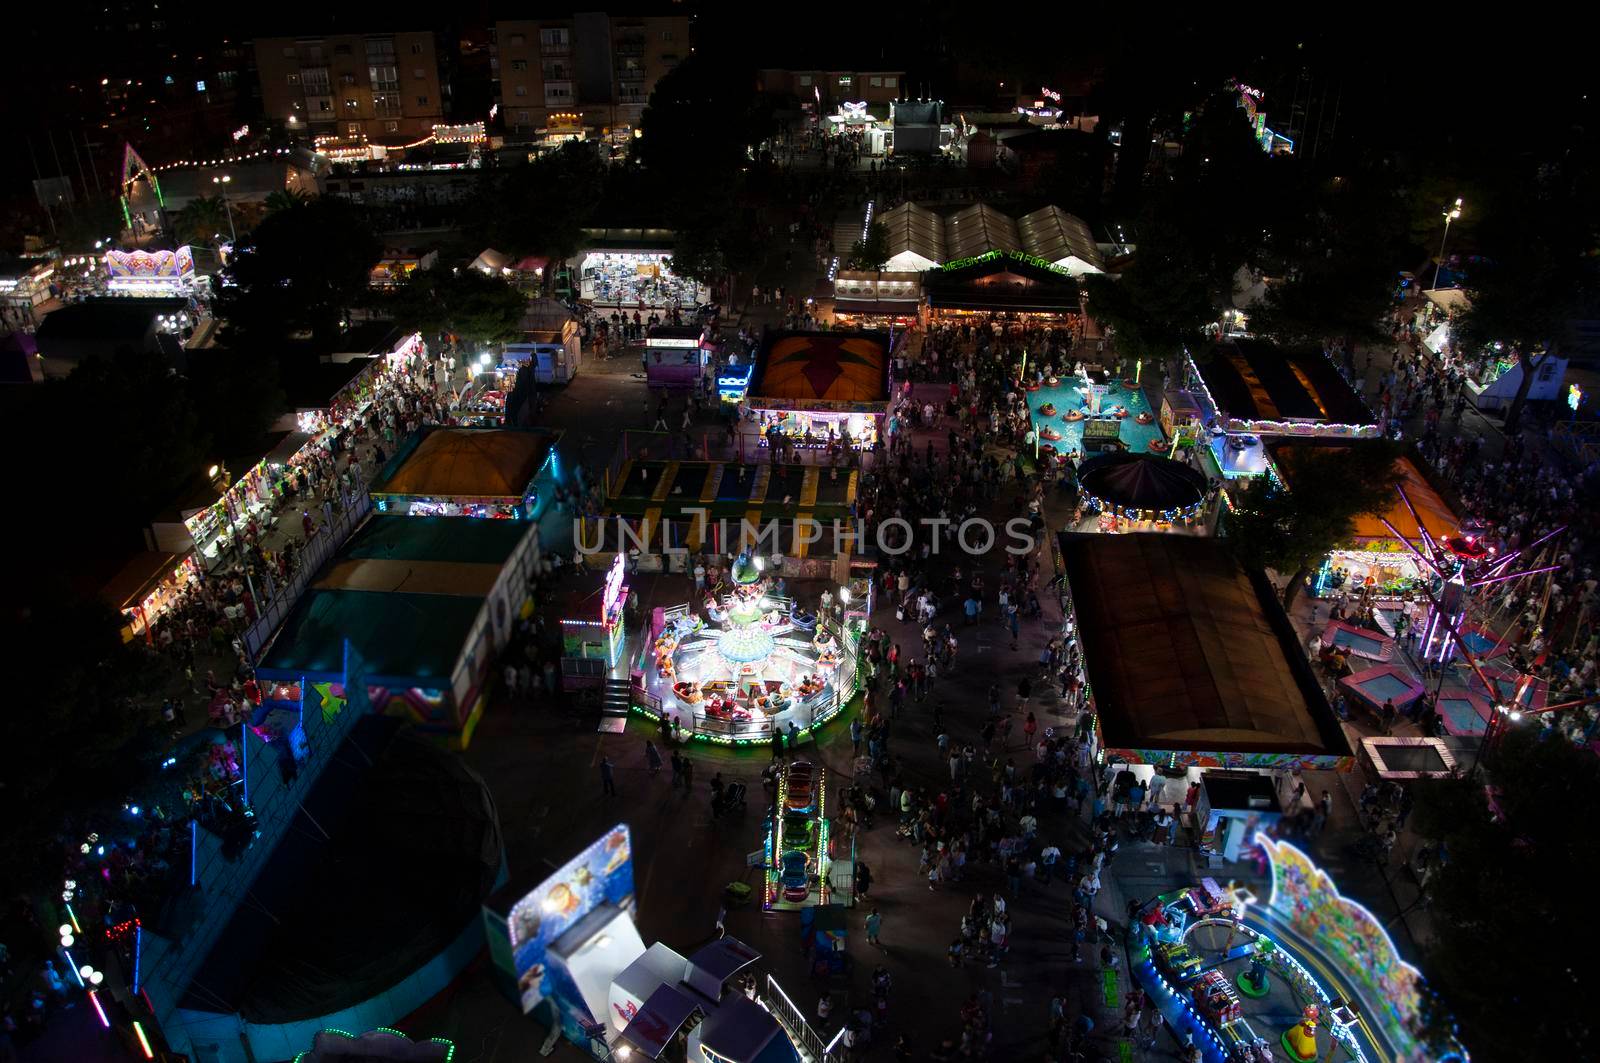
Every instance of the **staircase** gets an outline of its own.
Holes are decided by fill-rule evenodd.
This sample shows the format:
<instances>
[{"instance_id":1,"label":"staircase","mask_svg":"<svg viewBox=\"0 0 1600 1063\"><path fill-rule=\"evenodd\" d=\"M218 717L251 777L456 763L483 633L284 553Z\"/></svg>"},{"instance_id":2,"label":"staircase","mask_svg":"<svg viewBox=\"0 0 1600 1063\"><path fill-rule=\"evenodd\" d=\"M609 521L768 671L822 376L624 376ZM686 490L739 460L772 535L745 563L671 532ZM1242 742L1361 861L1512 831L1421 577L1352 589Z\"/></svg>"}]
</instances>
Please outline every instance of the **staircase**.
<instances>
[{"instance_id":1,"label":"staircase","mask_svg":"<svg viewBox=\"0 0 1600 1063\"><path fill-rule=\"evenodd\" d=\"M630 682L626 679L608 678L604 681L601 699L601 717L598 730L602 732L621 733L624 729L626 720L630 712L632 698Z\"/></svg>"}]
</instances>

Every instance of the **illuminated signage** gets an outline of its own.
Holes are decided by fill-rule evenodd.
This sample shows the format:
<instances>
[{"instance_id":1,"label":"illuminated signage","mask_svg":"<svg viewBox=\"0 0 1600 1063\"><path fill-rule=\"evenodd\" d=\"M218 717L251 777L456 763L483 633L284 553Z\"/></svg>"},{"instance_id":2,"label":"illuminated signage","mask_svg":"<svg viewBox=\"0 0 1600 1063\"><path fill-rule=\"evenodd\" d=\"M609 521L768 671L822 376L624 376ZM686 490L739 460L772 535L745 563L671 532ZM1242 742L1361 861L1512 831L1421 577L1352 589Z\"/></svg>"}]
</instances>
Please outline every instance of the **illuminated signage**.
<instances>
[{"instance_id":1,"label":"illuminated signage","mask_svg":"<svg viewBox=\"0 0 1600 1063\"><path fill-rule=\"evenodd\" d=\"M1047 87L1041 87L1041 94L1046 98L1058 103L1062 100L1061 94Z\"/></svg>"},{"instance_id":2,"label":"illuminated signage","mask_svg":"<svg viewBox=\"0 0 1600 1063\"><path fill-rule=\"evenodd\" d=\"M615 557L606 578L602 600L602 616L609 616L620 599L623 589L623 582L625 575L625 557L620 551Z\"/></svg>"},{"instance_id":3,"label":"illuminated signage","mask_svg":"<svg viewBox=\"0 0 1600 1063\"><path fill-rule=\"evenodd\" d=\"M1251 97L1256 100L1261 100L1264 96L1264 91L1244 84L1240 84L1236 87L1240 93Z\"/></svg>"},{"instance_id":4,"label":"illuminated signage","mask_svg":"<svg viewBox=\"0 0 1600 1063\"><path fill-rule=\"evenodd\" d=\"M697 339L681 338L647 338L647 347L656 348L690 349L699 347L701 342Z\"/></svg>"},{"instance_id":5,"label":"illuminated signage","mask_svg":"<svg viewBox=\"0 0 1600 1063\"><path fill-rule=\"evenodd\" d=\"M1570 384L1567 399L1567 403L1570 409L1577 411L1583 399L1583 392L1580 386L1576 384Z\"/></svg>"},{"instance_id":6,"label":"illuminated signage","mask_svg":"<svg viewBox=\"0 0 1600 1063\"><path fill-rule=\"evenodd\" d=\"M249 135L250 128L247 124L232 132L232 139L235 141L241 141Z\"/></svg>"}]
</instances>

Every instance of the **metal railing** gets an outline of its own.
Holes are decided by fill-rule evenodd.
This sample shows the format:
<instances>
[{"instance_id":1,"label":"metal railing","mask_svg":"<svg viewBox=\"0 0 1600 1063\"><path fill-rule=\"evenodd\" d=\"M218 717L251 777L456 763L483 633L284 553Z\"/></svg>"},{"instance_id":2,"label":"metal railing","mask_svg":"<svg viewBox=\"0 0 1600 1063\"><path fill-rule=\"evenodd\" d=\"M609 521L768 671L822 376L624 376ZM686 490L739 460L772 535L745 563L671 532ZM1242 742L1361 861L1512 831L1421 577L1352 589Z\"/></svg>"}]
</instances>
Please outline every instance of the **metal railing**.
<instances>
[{"instance_id":1,"label":"metal railing","mask_svg":"<svg viewBox=\"0 0 1600 1063\"><path fill-rule=\"evenodd\" d=\"M261 650L310 582L328 559L341 547L372 509L371 497L363 490L335 517L324 524L319 534L307 542L301 551L296 572L287 582L279 586L261 610L259 617L244 633L242 643L246 653L252 661L257 659Z\"/></svg>"},{"instance_id":2,"label":"metal railing","mask_svg":"<svg viewBox=\"0 0 1600 1063\"><path fill-rule=\"evenodd\" d=\"M831 1059L827 1045L816 1031L812 1029L804 1015L770 974L766 977L766 987L762 997L763 1003L792 1041L811 1060L821 1063L828 1063Z\"/></svg>"}]
</instances>

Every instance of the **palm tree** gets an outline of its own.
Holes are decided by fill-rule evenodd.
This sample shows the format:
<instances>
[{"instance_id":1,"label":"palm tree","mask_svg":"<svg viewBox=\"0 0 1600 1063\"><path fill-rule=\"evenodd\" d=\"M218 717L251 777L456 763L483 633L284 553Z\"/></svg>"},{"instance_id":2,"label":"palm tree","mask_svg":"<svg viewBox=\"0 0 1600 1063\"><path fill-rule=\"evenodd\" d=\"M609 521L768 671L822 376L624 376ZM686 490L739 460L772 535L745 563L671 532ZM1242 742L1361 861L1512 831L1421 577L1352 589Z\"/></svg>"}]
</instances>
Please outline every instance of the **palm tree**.
<instances>
[{"instance_id":1,"label":"palm tree","mask_svg":"<svg viewBox=\"0 0 1600 1063\"><path fill-rule=\"evenodd\" d=\"M176 214L173 220L178 240L183 243L201 243L216 244L218 235L227 227L226 206L221 198L201 196L191 201Z\"/></svg>"},{"instance_id":2,"label":"palm tree","mask_svg":"<svg viewBox=\"0 0 1600 1063\"><path fill-rule=\"evenodd\" d=\"M310 201L310 196L299 190L280 190L269 194L265 201L266 212L270 214L304 205Z\"/></svg>"}]
</instances>

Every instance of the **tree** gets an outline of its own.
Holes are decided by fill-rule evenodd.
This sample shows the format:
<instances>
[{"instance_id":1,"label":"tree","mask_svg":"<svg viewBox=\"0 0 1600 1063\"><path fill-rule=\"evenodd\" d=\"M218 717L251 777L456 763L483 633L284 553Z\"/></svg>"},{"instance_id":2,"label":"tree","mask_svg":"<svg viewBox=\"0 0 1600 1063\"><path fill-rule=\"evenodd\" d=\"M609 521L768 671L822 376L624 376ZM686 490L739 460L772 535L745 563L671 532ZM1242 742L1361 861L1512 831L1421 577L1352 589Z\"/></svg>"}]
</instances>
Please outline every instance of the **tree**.
<instances>
[{"instance_id":1,"label":"tree","mask_svg":"<svg viewBox=\"0 0 1600 1063\"><path fill-rule=\"evenodd\" d=\"M1590 171L1551 167L1506 184L1490 200L1478 227L1482 260L1472 266L1465 286L1472 304L1455 325L1454 339L1468 351L1477 351L1498 342L1510 350L1522 372L1517 392L1505 415L1505 432L1515 434L1534 378L1547 359L1559 357L1573 320L1591 315L1600 273L1594 253L1597 235L1596 191Z\"/></svg>"},{"instance_id":2,"label":"tree","mask_svg":"<svg viewBox=\"0 0 1600 1063\"><path fill-rule=\"evenodd\" d=\"M849 253L851 268L860 270L879 271L890 256L889 239L890 235L887 226L874 220L868 228L865 238L854 242Z\"/></svg>"},{"instance_id":3,"label":"tree","mask_svg":"<svg viewBox=\"0 0 1600 1063\"><path fill-rule=\"evenodd\" d=\"M1424 998L1428 1034L1440 1039L1455 1027L1451 1013L1462 1018L1458 1035L1475 1059L1554 1059L1593 1039L1593 1002L1600 987L1595 968L1574 952L1574 942L1558 936L1571 923L1579 889L1600 875L1600 846L1587 826L1600 816L1600 761L1590 752L1524 723L1507 731L1489 763L1492 792L1477 775L1416 785L1413 827L1439 854L1426 881L1425 897L1436 933L1424 947L1423 966L1432 993Z\"/></svg>"},{"instance_id":4,"label":"tree","mask_svg":"<svg viewBox=\"0 0 1600 1063\"><path fill-rule=\"evenodd\" d=\"M1290 215L1279 219L1272 225L1285 278L1269 287L1262 302L1250 310L1251 331L1285 345L1320 344L1337 337L1349 342L1375 341L1386 335L1377 324L1391 302L1395 262L1404 260L1406 208L1384 175L1362 176L1326 182L1307 194L1293 194Z\"/></svg>"},{"instance_id":5,"label":"tree","mask_svg":"<svg viewBox=\"0 0 1600 1063\"><path fill-rule=\"evenodd\" d=\"M285 189L272 192L266 198L264 205L269 214L306 205L311 201L311 197L302 191Z\"/></svg>"},{"instance_id":6,"label":"tree","mask_svg":"<svg viewBox=\"0 0 1600 1063\"><path fill-rule=\"evenodd\" d=\"M278 362L272 352L247 346L236 349L192 352L187 362L186 383L192 406L197 413L199 438L209 438L209 454L216 457L246 453L257 446L276 418L283 413L288 401L281 385Z\"/></svg>"},{"instance_id":7,"label":"tree","mask_svg":"<svg viewBox=\"0 0 1600 1063\"><path fill-rule=\"evenodd\" d=\"M1120 275L1089 275L1084 278L1089 316L1111 329L1116 349L1125 356L1168 358L1199 338L1203 327L1217 318L1215 297L1204 267L1193 250L1172 230L1156 227L1140 238L1135 262Z\"/></svg>"},{"instance_id":8,"label":"tree","mask_svg":"<svg viewBox=\"0 0 1600 1063\"><path fill-rule=\"evenodd\" d=\"M175 678L173 659L151 652L142 641L122 642L120 617L105 602L77 598L68 586L31 582L14 597L18 607L0 612L0 637L22 665L12 670L12 695L30 711L5 714L0 723L0 797L15 814L0 817L0 885L10 897L24 890L59 889L63 854L58 833L66 820L121 798L139 777L156 769L153 757L141 756L140 736L154 738L155 704Z\"/></svg>"},{"instance_id":9,"label":"tree","mask_svg":"<svg viewBox=\"0 0 1600 1063\"><path fill-rule=\"evenodd\" d=\"M504 172L483 174L464 208L464 228L480 249L492 245L514 256L545 255L562 262L583 249L583 228L589 223L599 203L606 176L606 167L590 144L570 141L554 152Z\"/></svg>"},{"instance_id":10,"label":"tree","mask_svg":"<svg viewBox=\"0 0 1600 1063\"><path fill-rule=\"evenodd\" d=\"M220 242L220 234L228 229L227 206L219 196L201 196L192 200L172 217L174 236L180 244L204 243L214 246Z\"/></svg>"},{"instance_id":11,"label":"tree","mask_svg":"<svg viewBox=\"0 0 1600 1063\"><path fill-rule=\"evenodd\" d=\"M227 270L219 303L223 316L240 332L278 338L297 330L309 330L320 340L330 342L338 333L343 315L367 290L370 271L382 255L382 245L357 208L337 197L321 197L299 208L270 214L254 232L242 239Z\"/></svg>"},{"instance_id":12,"label":"tree","mask_svg":"<svg viewBox=\"0 0 1600 1063\"><path fill-rule=\"evenodd\" d=\"M669 183L678 194L692 192L702 174L723 175L740 172L748 164L749 152L772 134L775 125L769 103L756 92L754 70L736 52L719 56L698 50L658 80L640 117L640 134L632 146L632 159L661 180Z\"/></svg>"},{"instance_id":13,"label":"tree","mask_svg":"<svg viewBox=\"0 0 1600 1063\"><path fill-rule=\"evenodd\" d=\"M385 301L398 324L407 331L419 331L429 335L452 333L464 342L476 346L504 342L518 336L527 307L527 298L505 278L488 276L475 269L452 270L415 270Z\"/></svg>"},{"instance_id":14,"label":"tree","mask_svg":"<svg viewBox=\"0 0 1600 1063\"><path fill-rule=\"evenodd\" d=\"M1385 512L1396 499L1394 488L1401 476L1395 466L1397 451L1392 444L1376 441L1357 447L1302 447L1283 466L1287 487L1267 477L1258 478L1242 494L1229 521L1229 536L1241 561L1253 567L1268 568L1291 575L1282 595L1285 610L1291 607L1304 582L1331 550L1350 541L1357 517Z\"/></svg>"}]
</instances>

